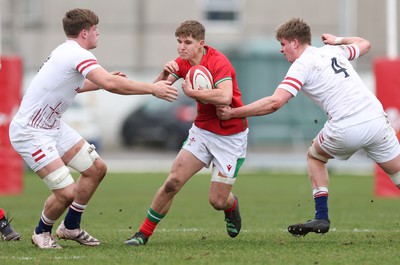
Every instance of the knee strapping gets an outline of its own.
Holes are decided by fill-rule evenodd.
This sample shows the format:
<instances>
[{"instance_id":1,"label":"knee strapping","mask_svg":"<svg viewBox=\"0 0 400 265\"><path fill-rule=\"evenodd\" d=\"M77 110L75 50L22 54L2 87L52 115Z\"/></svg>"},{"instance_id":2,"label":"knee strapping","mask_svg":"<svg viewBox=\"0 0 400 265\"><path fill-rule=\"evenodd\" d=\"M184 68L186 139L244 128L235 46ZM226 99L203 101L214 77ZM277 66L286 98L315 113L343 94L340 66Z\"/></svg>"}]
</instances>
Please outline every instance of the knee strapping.
<instances>
[{"instance_id":1,"label":"knee strapping","mask_svg":"<svg viewBox=\"0 0 400 265\"><path fill-rule=\"evenodd\" d=\"M220 176L220 172L218 168L214 165L212 168L212 176L211 181L233 185L236 179L234 178L229 178L225 176Z\"/></svg>"},{"instance_id":2,"label":"knee strapping","mask_svg":"<svg viewBox=\"0 0 400 265\"><path fill-rule=\"evenodd\" d=\"M394 174L390 175L389 175L392 181L395 185L400 185L400 171Z\"/></svg>"},{"instance_id":3,"label":"knee strapping","mask_svg":"<svg viewBox=\"0 0 400 265\"><path fill-rule=\"evenodd\" d=\"M86 170L91 166L92 166L94 162L99 156L97 152L95 150L95 146L91 145L87 142L85 142L85 143L82 147L76 154L69 162L67 165L73 168L79 172L82 172Z\"/></svg>"},{"instance_id":4,"label":"knee strapping","mask_svg":"<svg viewBox=\"0 0 400 265\"><path fill-rule=\"evenodd\" d=\"M328 163L329 158L327 158L319 154L315 149L314 145L311 145L309 149L310 154L315 158L321 161L326 163L327 161Z\"/></svg>"},{"instance_id":5,"label":"knee strapping","mask_svg":"<svg viewBox=\"0 0 400 265\"><path fill-rule=\"evenodd\" d=\"M74 180L71 175L69 170L66 166L62 166L62 167L52 172L42 179L51 190L60 189L61 189L73 183L75 181Z\"/></svg>"}]
</instances>

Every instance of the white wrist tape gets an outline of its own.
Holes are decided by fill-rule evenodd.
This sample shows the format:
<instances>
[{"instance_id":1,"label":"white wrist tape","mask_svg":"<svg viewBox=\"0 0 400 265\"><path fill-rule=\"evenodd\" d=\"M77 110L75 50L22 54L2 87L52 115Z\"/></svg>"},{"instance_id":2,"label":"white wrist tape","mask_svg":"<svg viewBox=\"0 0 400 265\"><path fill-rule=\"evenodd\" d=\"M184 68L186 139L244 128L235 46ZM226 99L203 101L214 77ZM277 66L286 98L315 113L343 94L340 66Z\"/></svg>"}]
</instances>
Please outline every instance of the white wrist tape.
<instances>
[{"instance_id":1,"label":"white wrist tape","mask_svg":"<svg viewBox=\"0 0 400 265\"><path fill-rule=\"evenodd\" d=\"M341 45L342 43L343 37L337 37L334 42L335 42L336 45Z\"/></svg>"}]
</instances>

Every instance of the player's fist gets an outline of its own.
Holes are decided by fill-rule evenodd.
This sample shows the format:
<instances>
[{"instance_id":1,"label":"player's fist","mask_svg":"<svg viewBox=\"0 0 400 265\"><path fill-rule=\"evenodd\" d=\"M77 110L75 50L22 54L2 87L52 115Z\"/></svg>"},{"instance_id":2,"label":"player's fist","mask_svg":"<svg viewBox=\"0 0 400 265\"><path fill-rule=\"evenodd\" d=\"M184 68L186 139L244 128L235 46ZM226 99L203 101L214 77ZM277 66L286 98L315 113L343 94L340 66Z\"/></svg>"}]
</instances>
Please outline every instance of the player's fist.
<instances>
[{"instance_id":1,"label":"player's fist","mask_svg":"<svg viewBox=\"0 0 400 265\"><path fill-rule=\"evenodd\" d=\"M335 41L337 38L337 36L327 33L323 33L325 34L322 34L322 40L324 44L334 45L336 44Z\"/></svg>"}]
</instances>

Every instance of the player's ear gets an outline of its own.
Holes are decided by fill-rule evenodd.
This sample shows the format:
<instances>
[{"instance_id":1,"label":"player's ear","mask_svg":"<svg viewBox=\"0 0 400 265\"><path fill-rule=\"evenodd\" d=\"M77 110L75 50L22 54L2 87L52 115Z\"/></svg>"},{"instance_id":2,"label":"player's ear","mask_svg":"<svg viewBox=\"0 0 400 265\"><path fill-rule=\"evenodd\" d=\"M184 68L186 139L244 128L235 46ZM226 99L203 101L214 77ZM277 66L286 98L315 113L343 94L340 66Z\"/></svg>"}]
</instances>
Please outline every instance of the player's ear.
<instances>
[{"instance_id":1,"label":"player's ear","mask_svg":"<svg viewBox=\"0 0 400 265\"><path fill-rule=\"evenodd\" d=\"M87 33L88 33L86 29L82 29L80 33L80 34L82 38L86 38L87 37Z\"/></svg>"},{"instance_id":2,"label":"player's ear","mask_svg":"<svg viewBox=\"0 0 400 265\"><path fill-rule=\"evenodd\" d=\"M298 39L296 38L292 41L293 43L294 48L298 48L300 45L300 43Z\"/></svg>"}]
</instances>

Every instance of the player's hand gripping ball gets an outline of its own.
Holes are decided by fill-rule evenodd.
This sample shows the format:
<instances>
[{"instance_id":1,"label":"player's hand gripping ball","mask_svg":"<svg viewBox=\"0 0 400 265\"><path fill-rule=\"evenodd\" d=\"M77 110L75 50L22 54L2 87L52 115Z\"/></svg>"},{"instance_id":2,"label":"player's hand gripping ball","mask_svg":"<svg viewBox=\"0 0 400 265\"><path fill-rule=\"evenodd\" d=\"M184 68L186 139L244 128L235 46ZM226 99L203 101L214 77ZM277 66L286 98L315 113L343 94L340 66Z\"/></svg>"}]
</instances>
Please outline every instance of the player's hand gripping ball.
<instances>
[{"instance_id":1,"label":"player's hand gripping ball","mask_svg":"<svg viewBox=\"0 0 400 265\"><path fill-rule=\"evenodd\" d=\"M189 71L189 80L192 85L192 88L197 90L201 90L212 89L213 87L213 78L211 74L207 68L201 65L194 65Z\"/></svg>"}]
</instances>

